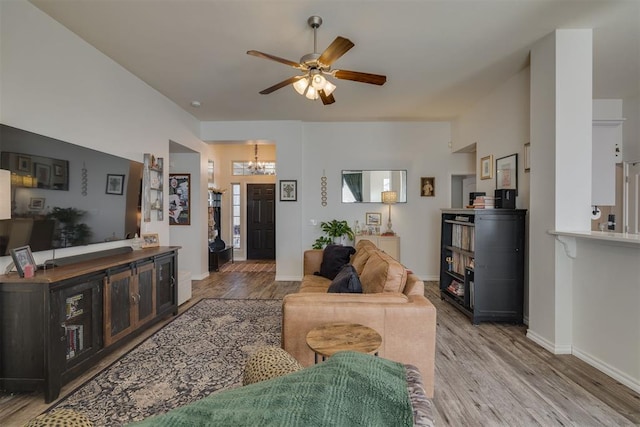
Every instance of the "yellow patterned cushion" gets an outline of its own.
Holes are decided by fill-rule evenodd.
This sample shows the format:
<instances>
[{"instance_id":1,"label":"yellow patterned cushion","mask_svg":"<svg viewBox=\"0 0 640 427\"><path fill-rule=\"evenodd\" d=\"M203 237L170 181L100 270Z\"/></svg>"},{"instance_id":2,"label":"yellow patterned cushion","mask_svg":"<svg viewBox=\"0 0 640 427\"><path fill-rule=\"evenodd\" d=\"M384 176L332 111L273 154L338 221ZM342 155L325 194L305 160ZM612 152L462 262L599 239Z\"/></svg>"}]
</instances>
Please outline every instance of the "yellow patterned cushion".
<instances>
[{"instance_id":1,"label":"yellow patterned cushion","mask_svg":"<svg viewBox=\"0 0 640 427\"><path fill-rule=\"evenodd\" d=\"M91 421L84 415L72 410L62 409L60 410L56 410L48 413L42 414L28 422L24 427L92 427L93 425Z\"/></svg>"},{"instance_id":2,"label":"yellow patterned cushion","mask_svg":"<svg viewBox=\"0 0 640 427\"><path fill-rule=\"evenodd\" d=\"M243 385L251 384L295 372L304 367L288 353L284 350L278 347L270 346L265 346L257 350L254 354L250 356L245 366L243 382Z\"/></svg>"}]
</instances>

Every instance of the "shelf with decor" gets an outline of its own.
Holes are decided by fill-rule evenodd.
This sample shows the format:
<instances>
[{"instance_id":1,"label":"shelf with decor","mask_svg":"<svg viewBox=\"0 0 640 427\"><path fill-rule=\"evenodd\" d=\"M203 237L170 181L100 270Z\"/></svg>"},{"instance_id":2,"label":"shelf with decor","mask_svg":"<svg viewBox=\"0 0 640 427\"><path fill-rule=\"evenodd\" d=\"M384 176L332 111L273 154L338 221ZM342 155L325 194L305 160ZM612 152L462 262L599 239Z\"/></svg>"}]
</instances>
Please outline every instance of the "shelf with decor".
<instances>
[{"instance_id":1,"label":"shelf with decor","mask_svg":"<svg viewBox=\"0 0 640 427\"><path fill-rule=\"evenodd\" d=\"M154 211L156 212L155 216L158 221L162 221L164 216L164 211L163 196L164 192L163 179L163 158L154 155L146 152L144 155L143 183L144 211L144 222L151 222L151 212Z\"/></svg>"}]
</instances>

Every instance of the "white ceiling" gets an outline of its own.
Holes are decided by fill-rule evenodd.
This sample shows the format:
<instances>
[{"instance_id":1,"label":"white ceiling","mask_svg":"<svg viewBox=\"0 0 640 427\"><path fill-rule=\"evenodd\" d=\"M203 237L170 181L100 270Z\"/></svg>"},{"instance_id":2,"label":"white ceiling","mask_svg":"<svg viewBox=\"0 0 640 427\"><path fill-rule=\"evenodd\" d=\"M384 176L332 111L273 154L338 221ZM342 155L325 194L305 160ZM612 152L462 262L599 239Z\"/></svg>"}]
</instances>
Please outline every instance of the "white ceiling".
<instances>
[{"instance_id":1,"label":"white ceiling","mask_svg":"<svg viewBox=\"0 0 640 427\"><path fill-rule=\"evenodd\" d=\"M640 0L623 1L613 0L587 1L578 0L362 1L311 1L120 0L30 0L38 7L200 120L296 120L313 121L446 120L456 117L493 89L527 65L529 48L538 40L558 28L594 28L594 98L626 98L640 95ZM259 95L259 91L299 73L294 69L278 63L247 55L245 51L253 49L296 61L305 54L313 52L313 31L307 24L307 17L317 14L325 20L318 32L318 50L322 51L339 35L350 39L356 45L334 64L333 68L388 75L387 83L382 87L336 79L335 104L324 107L320 100L309 101L287 86L269 95ZM190 106L194 99L203 105L197 109Z\"/></svg>"}]
</instances>

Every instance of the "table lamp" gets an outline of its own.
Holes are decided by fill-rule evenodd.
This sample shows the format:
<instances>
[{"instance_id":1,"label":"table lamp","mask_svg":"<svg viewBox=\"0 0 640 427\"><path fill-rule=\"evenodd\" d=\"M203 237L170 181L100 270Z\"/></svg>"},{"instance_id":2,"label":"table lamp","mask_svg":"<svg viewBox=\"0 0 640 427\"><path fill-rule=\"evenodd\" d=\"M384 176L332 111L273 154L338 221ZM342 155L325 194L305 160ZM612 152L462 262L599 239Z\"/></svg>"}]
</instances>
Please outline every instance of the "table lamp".
<instances>
[{"instance_id":1,"label":"table lamp","mask_svg":"<svg viewBox=\"0 0 640 427\"><path fill-rule=\"evenodd\" d=\"M382 199L382 203L389 205L389 210L387 226L387 230L382 235L395 235L395 233L392 229L391 214L391 205L397 203L397 192L393 191L383 191L381 194Z\"/></svg>"}]
</instances>

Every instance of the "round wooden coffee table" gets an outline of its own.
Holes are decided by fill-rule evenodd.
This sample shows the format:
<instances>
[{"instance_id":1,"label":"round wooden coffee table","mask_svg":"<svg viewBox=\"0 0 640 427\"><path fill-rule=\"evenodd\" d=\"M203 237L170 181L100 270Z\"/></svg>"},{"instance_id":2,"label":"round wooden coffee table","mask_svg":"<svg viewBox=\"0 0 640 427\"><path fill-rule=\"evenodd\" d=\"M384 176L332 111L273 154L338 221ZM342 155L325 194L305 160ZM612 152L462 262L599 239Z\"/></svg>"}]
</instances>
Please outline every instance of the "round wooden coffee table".
<instances>
[{"instance_id":1,"label":"round wooden coffee table","mask_svg":"<svg viewBox=\"0 0 640 427\"><path fill-rule=\"evenodd\" d=\"M306 337L306 341L309 346L315 353L315 362L318 363L319 356L322 356L322 360L340 351L354 351L371 354L376 354L382 342L380 334L373 329L360 324L350 323L329 323L317 327L309 331Z\"/></svg>"}]
</instances>

